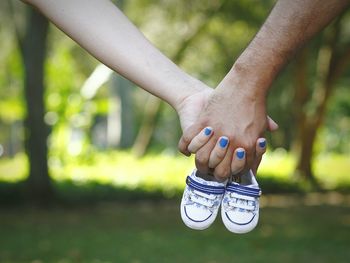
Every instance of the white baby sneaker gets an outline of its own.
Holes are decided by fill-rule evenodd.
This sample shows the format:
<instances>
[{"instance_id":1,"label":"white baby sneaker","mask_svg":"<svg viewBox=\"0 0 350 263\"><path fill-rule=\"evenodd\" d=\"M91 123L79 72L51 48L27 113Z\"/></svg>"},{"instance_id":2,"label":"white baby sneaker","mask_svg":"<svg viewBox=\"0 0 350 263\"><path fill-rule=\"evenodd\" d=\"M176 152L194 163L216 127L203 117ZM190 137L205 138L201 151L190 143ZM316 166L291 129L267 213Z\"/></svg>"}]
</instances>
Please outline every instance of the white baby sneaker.
<instances>
[{"instance_id":1,"label":"white baby sneaker","mask_svg":"<svg viewBox=\"0 0 350 263\"><path fill-rule=\"evenodd\" d=\"M251 170L245 174L241 176L241 183L231 182L226 185L226 190L224 196L222 200L221 208L221 212L222 220L227 229L232 232L241 234L246 233L254 229L258 223L259 215L259 198L261 194L261 190L256 180L254 175Z\"/></svg>"},{"instance_id":2,"label":"white baby sneaker","mask_svg":"<svg viewBox=\"0 0 350 263\"><path fill-rule=\"evenodd\" d=\"M197 169L193 169L195 170L187 177L186 182L186 186L183 195L181 203L181 215L182 219L186 226L190 228L198 230L202 230L208 228L214 221L217 215L223 196L225 192L225 187L226 183L221 183L212 181L208 181L196 176Z\"/></svg>"}]
</instances>

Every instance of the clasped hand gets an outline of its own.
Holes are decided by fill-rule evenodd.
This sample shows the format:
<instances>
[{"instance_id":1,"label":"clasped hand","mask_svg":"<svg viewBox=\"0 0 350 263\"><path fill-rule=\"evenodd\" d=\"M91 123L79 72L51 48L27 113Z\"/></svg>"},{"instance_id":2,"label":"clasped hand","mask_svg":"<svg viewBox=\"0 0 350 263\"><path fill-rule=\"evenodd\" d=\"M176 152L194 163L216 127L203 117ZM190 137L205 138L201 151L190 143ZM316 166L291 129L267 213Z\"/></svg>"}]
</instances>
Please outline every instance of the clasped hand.
<instances>
[{"instance_id":1,"label":"clasped hand","mask_svg":"<svg viewBox=\"0 0 350 263\"><path fill-rule=\"evenodd\" d=\"M217 180L222 181L227 179L232 175L239 175L239 173L251 168L255 174L266 148L266 141L263 137L265 131L268 130L272 131L278 128L277 124L267 116L266 111L265 98L251 96L246 90L245 86L234 83L224 79L214 91L208 88L185 99L179 112L180 119L184 133L179 142L179 150L184 154L188 156L192 153L196 154L195 160L197 169L204 174L212 174Z\"/></svg>"}]
</instances>

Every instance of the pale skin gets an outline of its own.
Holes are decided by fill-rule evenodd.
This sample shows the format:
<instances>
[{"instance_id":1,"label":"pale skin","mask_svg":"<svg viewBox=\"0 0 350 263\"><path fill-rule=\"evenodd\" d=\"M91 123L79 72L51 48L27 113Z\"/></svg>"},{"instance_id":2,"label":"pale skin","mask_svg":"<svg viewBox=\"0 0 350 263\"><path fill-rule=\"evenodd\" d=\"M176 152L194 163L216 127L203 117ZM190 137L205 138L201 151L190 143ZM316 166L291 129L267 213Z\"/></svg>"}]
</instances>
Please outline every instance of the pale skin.
<instances>
[{"instance_id":1,"label":"pale skin","mask_svg":"<svg viewBox=\"0 0 350 263\"><path fill-rule=\"evenodd\" d=\"M58 27L100 61L149 92L162 99L172 106L178 113L183 131L192 125L207 105L209 97L214 91L203 83L187 74L180 69L148 41L143 35L124 15L114 4L107 0L32 0L27 0L26 2L36 7ZM225 155L229 142L225 148L213 147L211 154L211 168L215 168L221 161ZM199 130L196 138L192 144L194 153L202 148L210 137L200 140L202 135ZM245 161L245 157L233 162L239 171L243 168ZM257 151L257 160L254 167L257 167L265 150L260 147ZM269 127L271 131L276 128L276 124L271 119ZM245 151L241 146L236 150Z\"/></svg>"},{"instance_id":2,"label":"pale skin","mask_svg":"<svg viewBox=\"0 0 350 263\"><path fill-rule=\"evenodd\" d=\"M214 176L222 180L228 178L231 174L236 172L236 164L233 160L233 154L236 148L243 147L246 151L246 158L245 169L255 166L257 157L255 144L257 140L265 132L268 122L266 111L266 99L269 88L277 75L301 46L327 25L349 5L349 1L339 0L279 0L261 28L250 44L233 65L231 69L211 95L207 104L194 125L185 131L179 143L179 150L185 154L189 154L188 147L195 136L203 127L210 126L216 131L204 146L196 152L196 165L200 172L205 173L209 171L211 152L220 136L227 136L231 142L223 159L216 167L213 172Z\"/></svg>"}]
</instances>

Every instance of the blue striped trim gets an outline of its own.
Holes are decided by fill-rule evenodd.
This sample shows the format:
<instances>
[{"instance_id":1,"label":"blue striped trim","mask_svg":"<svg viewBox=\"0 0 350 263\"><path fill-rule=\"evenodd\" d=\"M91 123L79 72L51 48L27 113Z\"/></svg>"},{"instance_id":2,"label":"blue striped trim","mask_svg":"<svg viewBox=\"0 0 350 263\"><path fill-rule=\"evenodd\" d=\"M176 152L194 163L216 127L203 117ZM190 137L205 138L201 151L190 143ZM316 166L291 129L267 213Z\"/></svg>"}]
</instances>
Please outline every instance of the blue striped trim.
<instances>
[{"instance_id":1,"label":"blue striped trim","mask_svg":"<svg viewBox=\"0 0 350 263\"><path fill-rule=\"evenodd\" d=\"M240 194L249 196L253 197L257 197L261 196L261 189L259 188L253 188L245 186L235 183L231 183L227 185L226 190L230 192L234 192Z\"/></svg>"},{"instance_id":2,"label":"blue striped trim","mask_svg":"<svg viewBox=\"0 0 350 263\"><path fill-rule=\"evenodd\" d=\"M186 179L186 184L190 187L198 191L203 192L209 194L215 194L219 195L224 194L225 190L225 187L223 186L218 186L208 185L202 184L196 181L189 176Z\"/></svg>"},{"instance_id":3,"label":"blue striped trim","mask_svg":"<svg viewBox=\"0 0 350 263\"><path fill-rule=\"evenodd\" d=\"M239 188L243 190L251 191L255 192L259 192L261 190L258 188L254 188L243 185L238 184L238 183L233 182L228 184L227 183L227 187L234 188Z\"/></svg>"},{"instance_id":4,"label":"blue striped trim","mask_svg":"<svg viewBox=\"0 0 350 263\"><path fill-rule=\"evenodd\" d=\"M258 188L257 190L259 191L251 191L236 187L229 187L225 189L228 191L233 191L233 192L237 191L245 193L256 194L260 194L260 190Z\"/></svg>"},{"instance_id":5,"label":"blue striped trim","mask_svg":"<svg viewBox=\"0 0 350 263\"><path fill-rule=\"evenodd\" d=\"M230 192L239 192L244 194L248 194L260 196L260 191L247 191L242 189L236 188L227 188L226 190Z\"/></svg>"}]
</instances>

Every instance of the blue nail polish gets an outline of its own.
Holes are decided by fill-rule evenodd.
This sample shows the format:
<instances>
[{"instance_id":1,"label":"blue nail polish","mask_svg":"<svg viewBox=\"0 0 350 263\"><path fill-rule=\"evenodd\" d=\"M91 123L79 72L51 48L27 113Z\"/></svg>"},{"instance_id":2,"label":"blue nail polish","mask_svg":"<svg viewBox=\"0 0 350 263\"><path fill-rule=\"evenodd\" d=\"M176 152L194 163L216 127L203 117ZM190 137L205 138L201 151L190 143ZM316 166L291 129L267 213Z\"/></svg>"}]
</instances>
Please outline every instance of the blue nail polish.
<instances>
[{"instance_id":1,"label":"blue nail polish","mask_svg":"<svg viewBox=\"0 0 350 263\"><path fill-rule=\"evenodd\" d=\"M266 140L262 140L264 141L260 141L259 144L259 145L261 148L265 148L266 144Z\"/></svg>"},{"instance_id":2,"label":"blue nail polish","mask_svg":"<svg viewBox=\"0 0 350 263\"><path fill-rule=\"evenodd\" d=\"M228 139L224 137L220 139L219 144L221 148L225 148L226 147L228 143Z\"/></svg>"},{"instance_id":3,"label":"blue nail polish","mask_svg":"<svg viewBox=\"0 0 350 263\"><path fill-rule=\"evenodd\" d=\"M236 155L238 158L239 159L243 159L245 155L245 152L243 151L238 151L237 150Z\"/></svg>"},{"instance_id":4,"label":"blue nail polish","mask_svg":"<svg viewBox=\"0 0 350 263\"><path fill-rule=\"evenodd\" d=\"M206 129L205 127L204 133L207 137L208 136L211 134L212 130L212 129L207 127Z\"/></svg>"}]
</instances>

